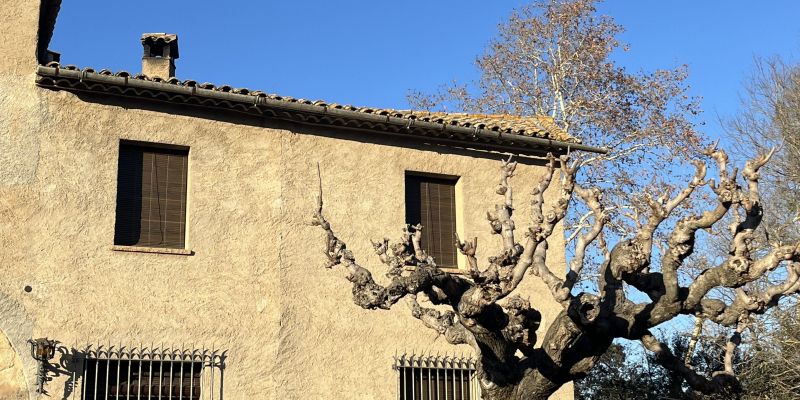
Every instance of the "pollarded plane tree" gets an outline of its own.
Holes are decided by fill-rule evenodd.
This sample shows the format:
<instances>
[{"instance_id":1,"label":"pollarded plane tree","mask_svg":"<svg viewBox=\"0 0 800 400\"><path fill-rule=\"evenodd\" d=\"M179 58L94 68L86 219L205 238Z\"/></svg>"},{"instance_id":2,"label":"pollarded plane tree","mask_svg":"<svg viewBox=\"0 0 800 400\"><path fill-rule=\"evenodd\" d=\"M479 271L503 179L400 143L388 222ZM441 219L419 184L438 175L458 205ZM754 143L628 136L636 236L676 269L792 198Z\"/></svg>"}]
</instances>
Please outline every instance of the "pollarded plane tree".
<instances>
[{"instance_id":1,"label":"pollarded plane tree","mask_svg":"<svg viewBox=\"0 0 800 400\"><path fill-rule=\"evenodd\" d=\"M546 173L532 189L532 219L521 236L516 226L511 182L517 162L503 161L496 193L503 199L488 215L491 230L502 237L503 248L479 267L476 239L453 242L468 261L468 275L451 274L441 270L421 246L421 226L406 226L399 242L391 243L387 238L373 243L375 252L387 267L388 286L377 283L368 269L362 267L323 215L322 181L312 223L325 231L325 251L328 269L339 265L347 269L355 304L366 309L388 309L405 298L413 316L445 338L450 344L469 344L478 357L477 372L485 399L546 399L565 383L585 376L616 338L640 341L646 349L654 353L659 364L682 375L694 392L731 394L742 391L734 372L733 355L751 315L763 313L781 299L800 290L800 243L776 247L766 253L755 253L749 245L764 213L758 186L760 168L769 160L771 152L748 161L740 174L729 166L725 151L711 147L704 154L718 165L719 180L706 179L707 162L695 160L696 174L679 193L648 199L651 212L633 236L617 242L609 252L602 237L610 212L604 207L599 189L581 187L576 181L579 163L549 155ZM699 316L731 329L732 333L726 347L724 369L706 377L697 373L656 338L651 329L682 314ZM723 262L707 269L687 286L680 285L678 270L694 251L697 231L710 229L727 214L733 216L731 250ZM593 213L591 227L580 234L565 277L547 261L548 242L572 201L583 201ZM663 255L653 257L654 233L701 185L712 189L717 201L698 215L687 215L669 225L671 230ZM586 262L587 247L597 244L603 257L595 293L573 291ZM523 296L551 296L563 308L547 329L537 347L538 313ZM785 280L760 292L748 292L743 287L782 266L786 266ZM529 274L543 280L550 293L517 293L516 289ZM544 193L556 175L560 175L555 203L545 204ZM716 287L736 290L736 299L727 303L710 294ZM626 284L641 291L649 301L635 302L626 290ZM443 307L426 307L422 299Z\"/></svg>"}]
</instances>

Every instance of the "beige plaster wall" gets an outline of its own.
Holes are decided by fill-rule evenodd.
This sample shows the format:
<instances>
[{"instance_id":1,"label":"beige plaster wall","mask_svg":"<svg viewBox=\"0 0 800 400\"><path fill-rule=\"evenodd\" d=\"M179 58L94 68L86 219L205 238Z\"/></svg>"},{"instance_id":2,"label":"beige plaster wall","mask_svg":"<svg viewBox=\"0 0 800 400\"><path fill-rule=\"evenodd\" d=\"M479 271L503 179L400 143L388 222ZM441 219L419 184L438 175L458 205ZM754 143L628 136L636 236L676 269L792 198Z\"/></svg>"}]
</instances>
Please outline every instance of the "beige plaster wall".
<instances>
[{"instance_id":1,"label":"beige plaster wall","mask_svg":"<svg viewBox=\"0 0 800 400\"><path fill-rule=\"evenodd\" d=\"M4 334L0 333L0 399L13 400L28 400L28 390L26 381L24 375L22 362L18 353L12 346L10 341Z\"/></svg>"},{"instance_id":2,"label":"beige plaster wall","mask_svg":"<svg viewBox=\"0 0 800 400\"><path fill-rule=\"evenodd\" d=\"M361 264L371 268L377 279L385 281L382 269L369 244L369 238L398 237L404 222L404 172L411 170L460 176L464 233L478 236L483 259L501 246L499 238L489 235L484 213L500 198L494 193L500 156L387 139L366 133L352 133L175 108L80 96L38 88L34 85L35 7L38 1L27 0L1 7L2 32L20 32L15 46L0 44L0 209L0 326L16 349L27 349L26 338L48 336L70 347L111 342L127 345L158 343L189 347L213 346L227 350L224 399L391 399L397 397L391 357L400 352L469 353L469 347L454 348L412 318L403 303L389 311L365 311L353 305L344 271L322 269L322 231L305 224L313 208L316 183L315 163L320 162L325 189L326 213L342 239L354 250ZM194 256L115 252L111 250L114 230L117 162L120 138L190 146L188 245ZM521 165L514 181L520 203L519 222L529 217L526 194L543 170L537 165ZM558 312L542 284L530 278L522 290L543 313L545 324ZM24 351L18 356L31 389L35 381L35 364ZM63 398L68 375L62 374L47 385L52 398ZM553 266L564 266L563 244L555 238L548 256ZM560 398L571 398L568 387ZM30 51L30 56L13 56Z\"/></svg>"},{"instance_id":3,"label":"beige plaster wall","mask_svg":"<svg viewBox=\"0 0 800 400\"><path fill-rule=\"evenodd\" d=\"M4 38L0 42L0 71L5 73L26 74L34 72L36 64L36 50L39 10L40 0L3 0L0 4L0 37Z\"/></svg>"}]
</instances>

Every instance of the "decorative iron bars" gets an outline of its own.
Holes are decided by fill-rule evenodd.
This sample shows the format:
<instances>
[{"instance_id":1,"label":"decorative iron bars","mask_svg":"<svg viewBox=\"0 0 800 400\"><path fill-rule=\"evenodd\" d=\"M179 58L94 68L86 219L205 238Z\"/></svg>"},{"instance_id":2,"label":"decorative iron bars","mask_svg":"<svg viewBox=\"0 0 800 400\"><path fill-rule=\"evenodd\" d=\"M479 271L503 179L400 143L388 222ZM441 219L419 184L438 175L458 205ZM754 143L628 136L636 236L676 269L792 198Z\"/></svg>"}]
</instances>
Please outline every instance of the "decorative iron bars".
<instances>
[{"instance_id":1,"label":"decorative iron bars","mask_svg":"<svg viewBox=\"0 0 800 400\"><path fill-rule=\"evenodd\" d=\"M398 371L398 386L399 400L481 400L480 388L475 371L476 362L472 357L405 355L394 358L394 369Z\"/></svg>"},{"instance_id":2,"label":"decorative iron bars","mask_svg":"<svg viewBox=\"0 0 800 400\"><path fill-rule=\"evenodd\" d=\"M83 377L81 385L81 400L210 400L221 399L225 353L219 350L200 349L154 348L139 347L127 348L123 346L101 346L96 347L88 346L83 353Z\"/></svg>"}]
</instances>

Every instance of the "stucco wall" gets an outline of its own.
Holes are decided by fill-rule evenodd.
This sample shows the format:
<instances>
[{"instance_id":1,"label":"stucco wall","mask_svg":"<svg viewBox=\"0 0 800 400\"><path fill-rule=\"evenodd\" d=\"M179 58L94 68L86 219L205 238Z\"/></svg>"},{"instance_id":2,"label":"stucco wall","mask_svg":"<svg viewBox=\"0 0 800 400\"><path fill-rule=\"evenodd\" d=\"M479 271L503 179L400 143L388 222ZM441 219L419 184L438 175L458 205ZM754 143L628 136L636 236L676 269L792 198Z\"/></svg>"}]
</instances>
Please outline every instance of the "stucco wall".
<instances>
[{"instance_id":1,"label":"stucco wall","mask_svg":"<svg viewBox=\"0 0 800 400\"><path fill-rule=\"evenodd\" d=\"M28 399L28 392L27 383L24 376L22 361L16 349L13 348L10 341L4 334L0 333L0 399L13 400L24 400Z\"/></svg>"},{"instance_id":2,"label":"stucco wall","mask_svg":"<svg viewBox=\"0 0 800 400\"><path fill-rule=\"evenodd\" d=\"M385 282L382 269L370 246L369 238L398 237L404 222L404 173L409 170L461 176L460 193L464 232L479 239L482 260L500 247L499 238L491 236L484 215L500 197L494 193L500 156L385 138L366 133L352 133L185 109L82 96L37 88L34 83L35 58L35 1L17 1L2 9L3 32L15 32L22 37L15 46L0 44L0 244L0 326L16 349L27 349L25 339L47 335L69 347L103 343L131 345L157 343L188 347L213 346L227 350L224 399L396 399L396 374L391 368L393 355L404 352L470 353L467 347L454 348L412 318L403 303L388 311L365 311L352 304L349 283L341 269L324 270L321 231L306 224L314 205L317 161L321 164L328 218L364 266L370 267L377 279ZM116 252L111 250L114 233L117 162L120 138L190 147L187 240L192 256ZM527 193L542 172L541 166L521 164L513 181L520 204L519 222L529 218ZM542 311L545 325L558 311L543 286L531 276L521 290ZM553 235L548 258L553 266L565 265L560 231ZM29 388L35 386L35 365L25 351L19 355ZM68 374L62 374L47 385L54 398L63 397Z\"/></svg>"}]
</instances>

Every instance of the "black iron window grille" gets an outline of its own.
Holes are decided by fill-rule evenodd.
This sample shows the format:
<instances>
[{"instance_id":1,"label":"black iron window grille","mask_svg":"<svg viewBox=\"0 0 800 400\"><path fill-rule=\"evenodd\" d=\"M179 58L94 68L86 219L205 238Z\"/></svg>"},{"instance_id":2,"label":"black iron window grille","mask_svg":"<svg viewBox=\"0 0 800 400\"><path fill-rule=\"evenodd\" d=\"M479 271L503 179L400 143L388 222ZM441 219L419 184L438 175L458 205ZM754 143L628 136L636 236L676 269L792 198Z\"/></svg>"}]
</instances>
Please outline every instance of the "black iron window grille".
<instances>
[{"instance_id":1,"label":"black iron window grille","mask_svg":"<svg viewBox=\"0 0 800 400\"><path fill-rule=\"evenodd\" d=\"M394 368L398 373L398 400L481 400L481 394L475 371L476 364L474 359L470 357L443 356L404 355L394 358Z\"/></svg>"},{"instance_id":2,"label":"black iron window grille","mask_svg":"<svg viewBox=\"0 0 800 400\"><path fill-rule=\"evenodd\" d=\"M221 399L225 353L218 350L201 349L153 348L139 347L127 348L123 346L89 346L83 353L83 377L81 385L81 400L210 400Z\"/></svg>"}]
</instances>

